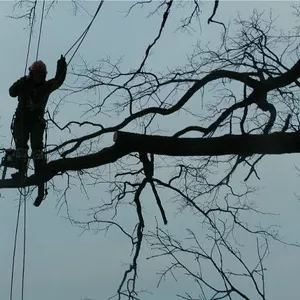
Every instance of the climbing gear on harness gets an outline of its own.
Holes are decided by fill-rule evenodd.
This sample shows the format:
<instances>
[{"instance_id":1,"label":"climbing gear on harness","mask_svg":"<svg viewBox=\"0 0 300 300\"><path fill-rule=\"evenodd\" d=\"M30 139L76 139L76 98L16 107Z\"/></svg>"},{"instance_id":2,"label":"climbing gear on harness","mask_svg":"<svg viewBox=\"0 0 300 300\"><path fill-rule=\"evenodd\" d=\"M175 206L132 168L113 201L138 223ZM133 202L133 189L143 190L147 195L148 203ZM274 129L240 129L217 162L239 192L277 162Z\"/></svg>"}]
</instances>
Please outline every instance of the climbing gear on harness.
<instances>
[{"instance_id":1,"label":"climbing gear on harness","mask_svg":"<svg viewBox=\"0 0 300 300\"><path fill-rule=\"evenodd\" d=\"M15 156L15 150L10 148L11 149L5 149L5 156L2 158L0 167L3 167L2 179L5 179L6 174L7 170L7 168L13 168L17 169L17 166Z\"/></svg>"},{"instance_id":2,"label":"climbing gear on harness","mask_svg":"<svg viewBox=\"0 0 300 300\"><path fill-rule=\"evenodd\" d=\"M2 158L0 167L3 167L2 178L2 180L5 179L7 168L13 168L18 170L17 172L11 175L12 179L21 179L22 177L26 177L27 171L28 160L27 151L24 149L16 149L18 150L10 149L5 149L5 156Z\"/></svg>"},{"instance_id":3,"label":"climbing gear on harness","mask_svg":"<svg viewBox=\"0 0 300 300\"><path fill-rule=\"evenodd\" d=\"M16 168L15 151L16 153L15 149L13 149L9 148L11 149L5 149L5 156L3 157L1 162L1 166L3 166L11 168Z\"/></svg>"},{"instance_id":4,"label":"climbing gear on harness","mask_svg":"<svg viewBox=\"0 0 300 300\"><path fill-rule=\"evenodd\" d=\"M22 148L17 148L15 152L15 154L16 158L23 159L28 158L28 151L26 149Z\"/></svg>"},{"instance_id":5,"label":"climbing gear on harness","mask_svg":"<svg viewBox=\"0 0 300 300\"><path fill-rule=\"evenodd\" d=\"M36 150L32 152L32 158L35 160L41 160L45 159L45 155L43 151L41 150Z\"/></svg>"},{"instance_id":6,"label":"climbing gear on harness","mask_svg":"<svg viewBox=\"0 0 300 300\"><path fill-rule=\"evenodd\" d=\"M14 179L18 179L25 178L27 174L28 160L28 153L27 149L22 148L18 148L15 152L15 161L16 169L19 171L11 175L12 178Z\"/></svg>"}]
</instances>

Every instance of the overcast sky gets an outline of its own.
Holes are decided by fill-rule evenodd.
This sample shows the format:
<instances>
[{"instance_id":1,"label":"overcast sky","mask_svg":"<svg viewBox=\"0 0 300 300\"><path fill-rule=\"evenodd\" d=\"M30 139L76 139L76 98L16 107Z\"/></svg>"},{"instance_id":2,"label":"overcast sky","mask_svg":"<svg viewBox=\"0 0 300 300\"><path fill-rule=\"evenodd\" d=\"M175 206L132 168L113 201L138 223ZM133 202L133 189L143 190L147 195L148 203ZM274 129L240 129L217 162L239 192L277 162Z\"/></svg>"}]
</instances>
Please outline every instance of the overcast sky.
<instances>
[{"instance_id":1,"label":"overcast sky","mask_svg":"<svg viewBox=\"0 0 300 300\"><path fill-rule=\"evenodd\" d=\"M36 300L51 300L55 299L80 300L86 297L96 300L105 299L114 294L121 279L126 263L130 262L130 244L117 230L113 230L107 235L88 232L80 236L81 231L67 220L65 207L60 211L56 198L52 193L38 209L32 206L32 200L28 201L27 253L25 299ZM159 16L147 19L145 17L149 11L137 9L126 19L124 11L133 3L122 1L108 1L104 6L72 63L80 63L82 56L92 63L108 55L115 59L124 54L124 68L137 67L142 60L145 48L156 35L160 20ZM253 197L262 209L281 214L272 221L282 226L282 234L287 240L300 241L299 203L295 196L299 192L299 178L295 169L298 164L299 155L289 155L282 157L275 156L267 158L259 168L261 182L254 182L263 188ZM28 32L23 29L26 22L6 18L12 11L14 1L0 1L1 49L0 63L1 67L0 96L2 101L0 147L9 147L11 138L9 128L12 116L16 106L16 100L8 96L8 87L23 74L24 70L28 37ZM50 77L54 75L57 60L60 54L64 54L82 32L91 18L83 12L73 17L71 2L65 1L57 4L44 24L39 57L47 63ZM267 261L268 274L267 283L267 299L295 299L299 296L298 288L300 273L300 254L298 249L277 247L271 249L271 254ZM0 299L8 299L9 295L13 242L19 194L17 190L2 190L0 204ZM189 35L175 32L177 19L175 15L155 50L155 54L150 59L153 69L158 70L167 66L175 67L178 62L184 63L186 57L199 37L199 31ZM273 8L274 14L281 13L278 23L285 29L293 25L288 1L261 2L247 1L220 1L218 16L226 22L239 10L244 17L254 8L261 9ZM155 275L160 266L158 262L145 260L145 255L141 257L140 278L141 288L148 288L154 295L146 295L141 299L174 299L177 292L195 288L191 282L185 281L179 286L172 280L156 290L157 277ZM74 186L69 193L69 204L70 214L82 220L86 214L83 210L106 197L105 190L100 187L90 188L90 203L80 192L79 188ZM86 100L75 94L61 109L58 116L60 122L67 122L79 114L78 104ZM188 227L190 220L185 216L175 216L174 211L168 211L169 221L168 229L175 233ZM215 25L208 26L203 20L201 38L205 41L217 39L219 35ZM20 238L18 252L15 288L15 299L20 299L21 252L22 241ZM135 220L134 208L124 208L121 219L130 226ZM152 225L156 217L161 220L156 206L148 204L147 218ZM89 12L93 13L98 5L96 1L86 2L82 3ZM34 61L37 39L34 38L30 61ZM204 17L205 21L213 5L206 4ZM51 104L59 100L59 91L51 96ZM118 119L108 118L106 124L116 124ZM184 127L183 123L170 123L170 127ZM54 140L60 138L49 131L50 139ZM167 207L173 207L167 198ZM177 17L182 13L183 9L177 12ZM66 83L71 83L71 78L67 78Z\"/></svg>"}]
</instances>

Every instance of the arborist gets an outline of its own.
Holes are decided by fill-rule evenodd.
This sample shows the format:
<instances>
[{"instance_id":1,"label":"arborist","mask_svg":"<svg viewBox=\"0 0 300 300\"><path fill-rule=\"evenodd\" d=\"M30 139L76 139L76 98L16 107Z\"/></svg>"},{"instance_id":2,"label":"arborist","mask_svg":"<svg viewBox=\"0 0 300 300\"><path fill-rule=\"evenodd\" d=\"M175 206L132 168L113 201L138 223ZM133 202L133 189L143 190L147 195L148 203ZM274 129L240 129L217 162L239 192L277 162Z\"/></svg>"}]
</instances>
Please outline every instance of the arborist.
<instances>
[{"instance_id":1,"label":"arborist","mask_svg":"<svg viewBox=\"0 0 300 300\"><path fill-rule=\"evenodd\" d=\"M47 68L44 62L40 60L33 63L29 69L29 74L16 81L9 89L9 93L11 97L18 97L18 104L16 110L14 119L12 123L12 133L16 149L16 165L19 172L12 174L12 178L17 179L21 178L26 175L27 171L28 157L28 142L30 137L31 148L34 165L35 173L38 173L46 162L46 160L43 149L43 137L46 126L46 122L44 118L45 108L50 94L61 86L66 78L67 68L67 64L64 56L62 54L60 58L57 62L57 68L55 77L49 80L46 80Z\"/></svg>"}]
</instances>

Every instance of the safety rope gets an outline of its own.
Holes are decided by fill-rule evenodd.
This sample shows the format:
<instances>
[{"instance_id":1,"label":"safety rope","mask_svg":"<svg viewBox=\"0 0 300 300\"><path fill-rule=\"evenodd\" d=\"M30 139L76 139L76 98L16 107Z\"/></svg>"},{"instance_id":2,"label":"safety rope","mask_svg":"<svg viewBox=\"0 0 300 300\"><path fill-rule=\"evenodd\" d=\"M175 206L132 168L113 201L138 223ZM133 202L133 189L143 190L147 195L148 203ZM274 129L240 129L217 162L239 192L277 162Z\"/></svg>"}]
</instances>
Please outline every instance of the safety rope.
<instances>
[{"instance_id":1,"label":"safety rope","mask_svg":"<svg viewBox=\"0 0 300 300\"><path fill-rule=\"evenodd\" d=\"M26 239L27 219L26 217L27 213L26 201L27 195L24 195L23 204L23 209L24 207L23 214L23 218L24 222L23 229L23 252L22 271L22 279L21 288L22 292L21 296L21 300L24 300L25 281L25 272L26 254ZM24 190L25 192L25 187Z\"/></svg>"},{"instance_id":2,"label":"safety rope","mask_svg":"<svg viewBox=\"0 0 300 300\"><path fill-rule=\"evenodd\" d=\"M42 32L42 28L44 19L45 3L45 0L43 0L41 16L40 23L39 33L38 40L36 56L36 61L38 60L38 56L39 52L40 44ZM47 138L47 126L45 129L45 134ZM47 140L45 140L45 147L43 148L46 148L47 142ZM46 186L45 188L47 188L47 183Z\"/></svg>"},{"instance_id":3,"label":"safety rope","mask_svg":"<svg viewBox=\"0 0 300 300\"><path fill-rule=\"evenodd\" d=\"M68 62L68 66L69 65L76 53L81 45L87 34L97 16L104 2L104 0L101 0L95 13L92 19L86 28L80 36L68 50L64 56L68 55L68 54L76 45L79 41L79 43L73 54Z\"/></svg>"},{"instance_id":4,"label":"safety rope","mask_svg":"<svg viewBox=\"0 0 300 300\"><path fill-rule=\"evenodd\" d=\"M13 289L14 275L15 259L17 244L17 237L18 233L19 221L21 205L22 196L20 192L18 209L17 216L15 232L14 243L13 253L12 266L11 280L10 295L10 300L12 300L13 294Z\"/></svg>"},{"instance_id":5,"label":"safety rope","mask_svg":"<svg viewBox=\"0 0 300 300\"><path fill-rule=\"evenodd\" d=\"M38 59L38 57L40 44L42 29L44 17L44 16L45 0L43 0L42 10L40 24L39 33L38 42L36 56L36 62Z\"/></svg>"},{"instance_id":6,"label":"safety rope","mask_svg":"<svg viewBox=\"0 0 300 300\"><path fill-rule=\"evenodd\" d=\"M47 163L47 155L46 157L47 149L48 133L48 120L45 120L45 138L44 151L45 149L43 156L44 154L44 158ZM46 183L44 185L44 194L45 192L43 199L43 200L47 197L48 191L48 183L46 180Z\"/></svg>"},{"instance_id":7,"label":"safety rope","mask_svg":"<svg viewBox=\"0 0 300 300\"><path fill-rule=\"evenodd\" d=\"M35 14L36 8L37 0L35 0L35 2L33 8L33 16L31 22L30 32L29 37L27 50L26 59L25 67L24 72L24 76L26 75L28 64L30 51L32 36L34 22L35 18Z\"/></svg>"},{"instance_id":8,"label":"safety rope","mask_svg":"<svg viewBox=\"0 0 300 300\"><path fill-rule=\"evenodd\" d=\"M10 300L14 299L13 298L13 288L14 278L15 260L17 245L18 230L19 226L20 214L22 202L22 196L24 197L23 204L23 222L24 220L23 227L23 253L22 268L21 299L24 300L25 278L25 273L26 251L26 226L27 222L26 215L26 202L27 194L23 186L23 192L19 188L19 199L17 217L15 232L13 252L12 263L11 283L10 292ZM37 0L36 0L33 7L33 15L32 15L30 31L29 35L26 59L24 73L25 77L28 65L30 50L32 38L33 29L35 17L35 12L36 8ZM24 178L22 177L21 185L24 186ZM23 118L22 110L21 112L21 117ZM21 125L23 120L21 119ZM11 145L13 138L12 136ZM22 133L24 131L21 129ZM41 35L41 28L40 33ZM38 49L37 54L38 56ZM43 8L44 11L44 5ZM39 39L40 42L40 36Z\"/></svg>"}]
</instances>

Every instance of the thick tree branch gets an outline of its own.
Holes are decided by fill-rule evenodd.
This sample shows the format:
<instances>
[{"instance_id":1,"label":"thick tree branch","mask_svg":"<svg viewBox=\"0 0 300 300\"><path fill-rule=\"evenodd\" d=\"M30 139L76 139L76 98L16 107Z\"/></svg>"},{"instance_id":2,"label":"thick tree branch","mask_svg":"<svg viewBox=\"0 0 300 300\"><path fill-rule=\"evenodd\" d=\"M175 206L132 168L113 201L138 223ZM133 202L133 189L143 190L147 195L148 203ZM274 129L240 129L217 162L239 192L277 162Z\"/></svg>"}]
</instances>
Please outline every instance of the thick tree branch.
<instances>
[{"instance_id":1,"label":"thick tree branch","mask_svg":"<svg viewBox=\"0 0 300 300\"><path fill-rule=\"evenodd\" d=\"M265 84L266 90L269 91L287 86L292 83L299 79L300 75L300 60L298 60L293 67L281 75L277 77L273 78L270 78L264 82Z\"/></svg>"},{"instance_id":2,"label":"thick tree branch","mask_svg":"<svg viewBox=\"0 0 300 300\"><path fill-rule=\"evenodd\" d=\"M25 182L25 186L36 185L42 181L48 181L58 174L68 171L75 171L97 167L114 162L127 155L134 152L145 152L159 155L176 156L208 156L239 155L246 156L256 154L271 154L300 153L300 132L287 133L283 132L278 132L267 135L227 135L211 138L176 138L168 136L148 135L138 134L126 132L117 132L114 136L115 145L103 149L96 153L79 157L61 159L49 162L45 167L42 174L38 177L34 175L30 176ZM0 188L15 188L20 187L20 182L14 181L10 179L0 180Z\"/></svg>"}]
</instances>

